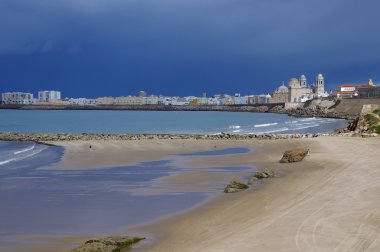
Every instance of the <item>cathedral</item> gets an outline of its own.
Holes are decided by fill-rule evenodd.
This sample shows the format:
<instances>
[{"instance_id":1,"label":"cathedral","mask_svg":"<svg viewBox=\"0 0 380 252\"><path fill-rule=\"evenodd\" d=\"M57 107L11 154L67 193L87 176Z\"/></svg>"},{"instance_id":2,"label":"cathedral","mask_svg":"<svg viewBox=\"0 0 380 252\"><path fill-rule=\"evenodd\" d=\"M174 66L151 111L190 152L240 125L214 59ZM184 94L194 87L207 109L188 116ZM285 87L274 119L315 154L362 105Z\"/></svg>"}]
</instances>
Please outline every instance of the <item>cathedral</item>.
<instances>
[{"instance_id":1,"label":"cathedral","mask_svg":"<svg viewBox=\"0 0 380 252\"><path fill-rule=\"evenodd\" d=\"M302 75L299 79L295 78L291 78L288 82L288 87L284 83L276 89L272 96L272 103L295 102L304 102L311 99L315 97L321 97L325 95L324 84L324 78L322 74L318 74L317 78L315 83L308 85L306 76Z\"/></svg>"}]
</instances>

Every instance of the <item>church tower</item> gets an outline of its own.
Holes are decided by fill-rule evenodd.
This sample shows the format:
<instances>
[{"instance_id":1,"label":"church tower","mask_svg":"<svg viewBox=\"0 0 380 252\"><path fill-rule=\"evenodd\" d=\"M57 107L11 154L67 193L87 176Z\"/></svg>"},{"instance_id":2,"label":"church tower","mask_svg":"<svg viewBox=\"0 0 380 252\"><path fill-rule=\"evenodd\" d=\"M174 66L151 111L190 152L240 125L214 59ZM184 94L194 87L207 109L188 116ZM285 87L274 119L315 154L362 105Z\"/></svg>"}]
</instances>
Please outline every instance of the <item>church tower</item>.
<instances>
[{"instance_id":1,"label":"church tower","mask_svg":"<svg viewBox=\"0 0 380 252\"><path fill-rule=\"evenodd\" d=\"M300 83L301 87L306 87L307 85L307 80L305 75L301 75L300 79Z\"/></svg>"},{"instance_id":2,"label":"church tower","mask_svg":"<svg viewBox=\"0 0 380 252\"><path fill-rule=\"evenodd\" d=\"M324 85L325 83L323 75L321 73L319 74L318 74L316 82L317 82L317 94L318 96L322 96L325 92Z\"/></svg>"}]
</instances>

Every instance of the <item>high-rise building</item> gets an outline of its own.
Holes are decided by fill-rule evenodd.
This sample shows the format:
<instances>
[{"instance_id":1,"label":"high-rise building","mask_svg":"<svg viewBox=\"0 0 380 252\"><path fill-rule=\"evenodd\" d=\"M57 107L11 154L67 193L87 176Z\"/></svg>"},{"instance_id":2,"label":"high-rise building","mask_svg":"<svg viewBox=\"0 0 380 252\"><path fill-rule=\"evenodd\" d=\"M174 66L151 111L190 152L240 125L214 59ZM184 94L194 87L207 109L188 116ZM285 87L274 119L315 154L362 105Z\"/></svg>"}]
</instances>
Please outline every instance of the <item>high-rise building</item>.
<instances>
[{"instance_id":1,"label":"high-rise building","mask_svg":"<svg viewBox=\"0 0 380 252\"><path fill-rule=\"evenodd\" d=\"M7 93L2 93L2 103L5 104L32 104L33 102L33 94L29 93L17 92L5 92Z\"/></svg>"},{"instance_id":2,"label":"high-rise building","mask_svg":"<svg viewBox=\"0 0 380 252\"><path fill-rule=\"evenodd\" d=\"M53 103L58 101L61 100L61 92L59 91L39 91L38 94L38 101L40 102Z\"/></svg>"}]
</instances>

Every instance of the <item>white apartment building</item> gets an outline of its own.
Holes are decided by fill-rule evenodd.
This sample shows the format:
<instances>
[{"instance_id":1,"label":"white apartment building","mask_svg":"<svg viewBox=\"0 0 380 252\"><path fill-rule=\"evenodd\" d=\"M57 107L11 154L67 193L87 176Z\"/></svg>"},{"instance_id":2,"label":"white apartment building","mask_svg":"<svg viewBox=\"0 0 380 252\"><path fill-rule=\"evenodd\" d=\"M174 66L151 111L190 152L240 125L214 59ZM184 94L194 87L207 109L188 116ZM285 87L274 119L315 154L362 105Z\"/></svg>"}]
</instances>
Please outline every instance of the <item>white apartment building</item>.
<instances>
[{"instance_id":1,"label":"white apartment building","mask_svg":"<svg viewBox=\"0 0 380 252\"><path fill-rule=\"evenodd\" d=\"M61 100L61 92L59 91L39 91L38 94L38 100L39 102L50 103L54 103L60 100Z\"/></svg>"},{"instance_id":2,"label":"white apartment building","mask_svg":"<svg viewBox=\"0 0 380 252\"><path fill-rule=\"evenodd\" d=\"M147 105L157 105L159 102L159 97L157 96L149 96L147 97L142 97L144 98L143 103Z\"/></svg>"},{"instance_id":3,"label":"white apartment building","mask_svg":"<svg viewBox=\"0 0 380 252\"><path fill-rule=\"evenodd\" d=\"M115 104L118 105L142 105L144 102L144 97L128 96L123 96L121 97L116 97L115 100Z\"/></svg>"},{"instance_id":4,"label":"white apartment building","mask_svg":"<svg viewBox=\"0 0 380 252\"><path fill-rule=\"evenodd\" d=\"M101 97L97 98L97 104L102 105L113 105L115 101L116 100L112 97Z\"/></svg>"},{"instance_id":5,"label":"white apartment building","mask_svg":"<svg viewBox=\"0 0 380 252\"><path fill-rule=\"evenodd\" d=\"M2 93L2 103L5 104L32 104L33 102L33 94L29 93L17 92L5 92L7 93Z\"/></svg>"},{"instance_id":6,"label":"white apartment building","mask_svg":"<svg viewBox=\"0 0 380 252\"><path fill-rule=\"evenodd\" d=\"M97 99L80 98L70 98L69 100L69 104L72 105L80 106L91 105L96 105L97 103Z\"/></svg>"}]
</instances>

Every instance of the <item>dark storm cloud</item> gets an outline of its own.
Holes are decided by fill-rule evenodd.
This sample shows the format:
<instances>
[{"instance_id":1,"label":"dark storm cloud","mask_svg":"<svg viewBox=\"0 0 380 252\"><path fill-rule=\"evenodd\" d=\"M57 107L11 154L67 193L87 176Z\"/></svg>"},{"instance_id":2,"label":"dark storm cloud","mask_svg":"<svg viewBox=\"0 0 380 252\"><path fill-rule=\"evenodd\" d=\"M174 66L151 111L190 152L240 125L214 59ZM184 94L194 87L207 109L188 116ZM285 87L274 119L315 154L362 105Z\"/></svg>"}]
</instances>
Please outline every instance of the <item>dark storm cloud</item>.
<instances>
[{"instance_id":1,"label":"dark storm cloud","mask_svg":"<svg viewBox=\"0 0 380 252\"><path fill-rule=\"evenodd\" d=\"M88 62L92 67L83 68L83 75L88 71L92 72L101 67L105 61L110 67L103 75L114 74L113 82L124 82L128 80L134 83L160 82L160 78L166 82L168 86L161 86L163 92L173 87L173 82L199 83L193 87L194 92L199 92L202 83L208 83L211 90L222 91L217 89L221 83L235 83L243 85L242 90L256 90L246 86L251 83L259 91L263 82L269 83L270 88L281 80L302 72L316 74L316 71L324 71L331 74L331 79L337 82L344 70L367 64L371 68L380 63L380 50L376 49L380 41L380 35L377 31L379 3L375 1L333 0L310 1L304 0L263 0L259 1L245 0L175 0L1 0L0 5L0 58L11 59L15 57L33 58L50 57L49 62L73 61L70 55L80 55L84 58L72 63L77 68ZM69 69L72 79L65 77L65 83L75 82L75 78L85 81L86 77ZM124 65L134 72L124 76L120 65ZM156 89L146 83L146 88ZM58 81L51 77L51 82Z\"/></svg>"}]
</instances>

